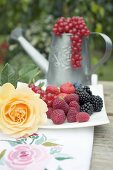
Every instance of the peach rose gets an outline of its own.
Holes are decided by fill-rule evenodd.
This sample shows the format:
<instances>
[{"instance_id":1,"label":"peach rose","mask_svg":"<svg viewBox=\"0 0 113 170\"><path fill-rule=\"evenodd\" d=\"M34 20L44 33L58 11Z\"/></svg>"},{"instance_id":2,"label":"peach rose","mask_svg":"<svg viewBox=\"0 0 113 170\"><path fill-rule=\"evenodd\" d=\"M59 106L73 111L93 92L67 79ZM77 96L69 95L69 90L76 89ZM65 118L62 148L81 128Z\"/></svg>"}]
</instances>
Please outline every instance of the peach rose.
<instances>
[{"instance_id":1,"label":"peach rose","mask_svg":"<svg viewBox=\"0 0 113 170\"><path fill-rule=\"evenodd\" d=\"M41 99L40 100L39 95L35 94L27 85L23 84L23 85L18 87L15 89L13 85L9 83L7 83L0 87L0 130L5 133L12 136L13 137L20 137L26 135L30 135L33 133L35 133L40 125L44 124L47 119L46 115L47 107L46 103Z\"/></svg>"}]
</instances>

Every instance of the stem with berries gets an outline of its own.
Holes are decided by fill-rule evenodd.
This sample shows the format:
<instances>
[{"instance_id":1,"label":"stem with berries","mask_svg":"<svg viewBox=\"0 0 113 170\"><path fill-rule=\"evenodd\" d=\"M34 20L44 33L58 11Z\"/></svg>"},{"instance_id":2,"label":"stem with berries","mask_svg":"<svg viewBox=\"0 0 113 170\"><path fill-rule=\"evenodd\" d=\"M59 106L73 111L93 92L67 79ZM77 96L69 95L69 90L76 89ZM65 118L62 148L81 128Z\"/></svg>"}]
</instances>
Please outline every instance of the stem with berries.
<instances>
[{"instance_id":1,"label":"stem with berries","mask_svg":"<svg viewBox=\"0 0 113 170\"><path fill-rule=\"evenodd\" d=\"M90 34L90 32L83 18L84 17L78 17L66 18L62 17L60 18L56 21L56 22L53 27L53 31L56 36L60 36L64 33L69 33L72 35L70 36L71 42L71 47L72 51L71 58L71 64L73 68L77 68L81 67L82 56L81 51L82 53L82 44L83 38L89 36Z\"/></svg>"}]
</instances>

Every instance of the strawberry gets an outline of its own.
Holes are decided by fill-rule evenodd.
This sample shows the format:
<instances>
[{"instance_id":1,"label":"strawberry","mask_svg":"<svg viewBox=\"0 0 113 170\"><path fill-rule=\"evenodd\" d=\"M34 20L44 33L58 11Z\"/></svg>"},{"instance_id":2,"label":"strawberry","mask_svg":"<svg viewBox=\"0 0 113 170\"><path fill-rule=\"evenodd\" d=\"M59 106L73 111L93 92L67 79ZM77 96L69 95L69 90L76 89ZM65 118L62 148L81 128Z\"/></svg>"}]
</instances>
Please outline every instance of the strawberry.
<instances>
[{"instance_id":1,"label":"strawberry","mask_svg":"<svg viewBox=\"0 0 113 170\"><path fill-rule=\"evenodd\" d=\"M86 122L90 119L90 115L86 112L79 112L78 114L77 112L76 118L77 122Z\"/></svg>"},{"instance_id":2,"label":"strawberry","mask_svg":"<svg viewBox=\"0 0 113 170\"><path fill-rule=\"evenodd\" d=\"M59 109L55 109L52 113L51 116L51 120L52 120L54 124L63 124L66 118L66 116L63 110Z\"/></svg>"},{"instance_id":3,"label":"strawberry","mask_svg":"<svg viewBox=\"0 0 113 170\"><path fill-rule=\"evenodd\" d=\"M75 91L75 89L72 83L70 82L69 82L62 84L60 87L60 92L63 93L67 93L68 94L76 92Z\"/></svg>"},{"instance_id":4,"label":"strawberry","mask_svg":"<svg viewBox=\"0 0 113 170\"><path fill-rule=\"evenodd\" d=\"M59 89L54 85L48 85L46 88L46 93L50 93L58 95L59 93Z\"/></svg>"}]
</instances>

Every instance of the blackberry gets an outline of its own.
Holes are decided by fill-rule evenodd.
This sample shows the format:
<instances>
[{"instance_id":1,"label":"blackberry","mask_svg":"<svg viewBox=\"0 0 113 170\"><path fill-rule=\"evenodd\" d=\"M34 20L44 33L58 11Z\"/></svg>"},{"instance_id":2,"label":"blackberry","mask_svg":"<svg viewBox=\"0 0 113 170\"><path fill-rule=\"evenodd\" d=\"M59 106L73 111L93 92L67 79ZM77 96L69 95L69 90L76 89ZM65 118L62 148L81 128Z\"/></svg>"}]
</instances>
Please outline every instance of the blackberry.
<instances>
[{"instance_id":1,"label":"blackberry","mask_svg":"<svg viewBox=\"0 0 113 170\"><path fill-rule=\"evenodd\" d=\"M83 105L85 103L90 102L90 100L91 96L85 91L82 90L76 93L79 95L79 101L80 105Z\"/></svg>"},{"instance_id":2,"label":"blackberry","mask_svg":"<svg viewBox=\"0 0 113 170\"><path fill-rule=\"evenodd\" d=\"M81 106L80 111L82 112L86 112L90 115L92 115L94 111L93 109L93 105L89 102L87 103L85 103L85 104Z\"/></svg>"},{"instance_id":3,"label":"blackberry","mask_svg":"<svg viewBox=\"0 0 113 170\"><path fill-rule=\"evenodd\" d=\"M74 83L75 89L76 87L76 92L79 96L79 101L81 106L82 105L85 103L90 102L90 99L92 95L92 93L89 87L87 86L83 86L82 84L78 83Z\"/></svg>"},{"instance_id":4,"label":"blackberry","mask_svg":"<svg viewBox=\"0 0 113 170\"><path fill-rule=\"evenodd\" d=\"M101 97L99 96L92 95L91 100L92 101L90 101L93 106L94 110L94 112L100 112L103 106L103 101Z\"/></svg>"},{"instance_id":5,"label":"blackberry","mask_svg":"<svg viewBox=\"0 0 113 170\"><path fill-rule=\"evenodd\" d=\"M78 87L76 90L77 95L78 94L82 92L84 92L84 91L83 87Z\"/></svg>"},{"instance_id":6,"label":"blackberry","mask_svg":"<svg viewBox=\"0 0 113 170\"><path fill-rule=\"evenodd\" d=\"M92 95L92 91L91 93L90 87L86 86L84 86L83 88L91 97Z\"/></svg>"},{"instance_id":7,"label":"blackberry","mask_svg":"<svg viewBox=\"0 0 113 170\"><path fill-rule=\"evenodd\" d=\"M88 93L90 95L92 95L92 93L90 89L90 87L86 86L84 86L80 85L80 86L76 88L79 94L80 91L84 91Z\"/></svg>"}]
</instances>

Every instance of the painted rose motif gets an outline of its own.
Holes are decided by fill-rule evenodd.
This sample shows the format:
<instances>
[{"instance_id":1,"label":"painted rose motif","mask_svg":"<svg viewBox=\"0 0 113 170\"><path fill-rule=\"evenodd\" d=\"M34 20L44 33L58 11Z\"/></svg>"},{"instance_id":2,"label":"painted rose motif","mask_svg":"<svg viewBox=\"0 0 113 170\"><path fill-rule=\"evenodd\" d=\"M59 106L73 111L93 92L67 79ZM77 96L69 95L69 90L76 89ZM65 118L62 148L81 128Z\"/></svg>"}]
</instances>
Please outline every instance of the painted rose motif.
<instances>
[{"instance_id":1,"label":"painted rose motif","mask_svg":"<svg viewBox=\"0 0 113 170\"><path fill-rule=\"evenodd\" d=\"M30 135L33 133L35 133L40 125L44 124L47 119L46 113L47 109L47 105L46 104L43 100L39 98L39 95L38 95L31 90L26 84L22 84L24 85L18 87L15 89L13 85L9 83L7 83L0 87L0 130L6 134L17 138L25 135Z\"/></svg>"},{"instance_id":2,"label":"painted rose motif","mask_svg":"<svg viewBox=\"0 0 113 170\"><path fill-rule=\"evenodd\" d=\"M6 163L9 168L11 168L11 170L31 170L33 167L33 170L43 170L46 166L50 158L50 155L48 154L46 149L45 148L45 147L38 145L40 146L34 146L36 145L31 146L26 144L21 144L23 145L19 145L12 149L8 154L6 159Z\"/></svg>"}]
</instances>

